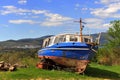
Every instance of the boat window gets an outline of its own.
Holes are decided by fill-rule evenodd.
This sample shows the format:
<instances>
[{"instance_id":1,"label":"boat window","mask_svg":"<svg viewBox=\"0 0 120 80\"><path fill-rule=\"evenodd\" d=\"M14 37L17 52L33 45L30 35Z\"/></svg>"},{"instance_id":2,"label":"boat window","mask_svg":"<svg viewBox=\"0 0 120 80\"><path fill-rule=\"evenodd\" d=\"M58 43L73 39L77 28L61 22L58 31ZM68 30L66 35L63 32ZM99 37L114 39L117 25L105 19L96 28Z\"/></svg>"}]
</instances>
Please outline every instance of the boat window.
<instances>
[{"instance_id":1,"label":"boat window","mask_svg":"<svg viewBox=\"0 0 120 80\"><path fill-rule=\"evenodd\" d=\"M86 38L84 38L85 43L86 42L90 42L90 39Z\"/></svg>"},{"instance_id":2,"label":"boat window","mask_svg":"<svg viewBox=\"0 0 120 80\"><path fill-rule=\"evenodd\" d=\"M65 42L66 40L65 35L60 35L62 36L57 36L55 39L54 43L56 43Z\"/></svg>"},{"instance_id":3,"label":"boat window","mask_svg":"<svg viewBox=\"0 0 120 80\"><path fill-rule=\"evenodd\" d=\"M46 40L44 48L45 47L46 47L48 43Z\"/></svg>"},{"instance_id":4,"label":"boat window","mask_svg":"<svg viewBox=\"0 0 120 80\"><path fill-rule=\"evenodd\" d=\"M42 48L43 46L43 48L49 45L50 39L51 38L48 38L44 40Z\"/></svg>"},{"instance_id":5,"label":"boat window","mask_svg":"<svg viewBox=\"0 0 120 80\"><path fill-rule=\"evenodd\" d=\"M50 37L48 40L47 46L48 46L50 42Z\"/></svg>"},{"instance_id":6,"label":"boat window","mask_svg":"<svg viewBox=\"0 0 120 80\"><path fill-rule=\"evenodd\" d=\"M50 46L53 42L54 37L51 37L49 43Z\"/></svg>"},{"instance_id":7,"label":"boat window","mask_svg":"<svg viewBox=\"0 0 120 80\"><path fill-rule=\"evenodd\" d=\"M78 41L77 37L73 35L74 36L70 36L70 41Z\"/></svg>"}]
</instances>

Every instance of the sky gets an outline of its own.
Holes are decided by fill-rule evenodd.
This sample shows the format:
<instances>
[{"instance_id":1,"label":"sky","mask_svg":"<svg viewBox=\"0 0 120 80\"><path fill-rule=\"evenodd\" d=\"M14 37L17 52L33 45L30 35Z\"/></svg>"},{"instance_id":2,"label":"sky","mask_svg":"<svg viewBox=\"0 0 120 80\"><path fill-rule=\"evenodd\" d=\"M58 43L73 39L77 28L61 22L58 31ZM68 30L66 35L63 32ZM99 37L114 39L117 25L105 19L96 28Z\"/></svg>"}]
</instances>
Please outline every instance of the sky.
<instances>
[{"instance_id":1,"label":"sky","mask_svg":"<svg viewBox=\"0 0 120 80\"><path fill-rule=\"evenodd\" d=\"M0 41L11 40L16 40L26 38L36 38L41 37L47 35L54 35L64 33L74 33L79 32L79 23L75 22L80 20L81 17L82 19L82 21L85 22L83 32L85 34L90 34L102 32L106 32L109 29L110 25L110 21L116 20L120 20L120 0L3 0L1 1L0 2Z\"/></svg>"}]
</instances>

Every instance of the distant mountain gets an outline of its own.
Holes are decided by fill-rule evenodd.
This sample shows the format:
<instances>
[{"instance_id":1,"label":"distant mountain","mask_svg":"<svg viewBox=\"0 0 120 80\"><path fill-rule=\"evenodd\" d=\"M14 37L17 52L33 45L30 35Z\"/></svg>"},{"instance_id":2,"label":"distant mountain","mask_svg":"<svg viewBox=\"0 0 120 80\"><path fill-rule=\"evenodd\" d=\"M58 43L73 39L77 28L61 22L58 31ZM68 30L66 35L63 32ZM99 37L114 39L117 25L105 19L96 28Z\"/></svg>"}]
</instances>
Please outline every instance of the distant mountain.
<instances>
[{"instance_id":1,"label":"distant mountain","mask_svg":"<svg viewBox=\"0 0 120 80\"><path fill-rule=\"evenodd\" d=\"M53 35L46 35L48 36L44 36L39 38L30 38L17 40L9 40L0 42L0 47L5 48L40 48L44 39Z\"/></svg>"},{"instance_id":2,"label":"distant mountain","mask_svg":"<svg viewBox=\"0 0 120 80\"><path fill-rule=\"evenodd\" d=\"M107 37L107 33L106 32L102 32L101 34L100 41L100 45L102 45L108 42ZM93 38L97 38L98 36L98 34L92 34Z\"/></svg>"},{"instance_id":3,"label":"distant mountain","mask_svg":"<svg viewBox=\"0 0 120 80\"><path fill-rule=\"evenodd\" d=\"M31 38L16 40L9 40L0 42L0 47L7 48L40 48L44 39L53 35L46 35L48 36L44 36L39 38ZM107 42L106 35L107 37L107 33L102 33L101 36L100 43L101 45ZM94 38L98 37L98 34L91 34Z\"/></svg>"}]
</instances>

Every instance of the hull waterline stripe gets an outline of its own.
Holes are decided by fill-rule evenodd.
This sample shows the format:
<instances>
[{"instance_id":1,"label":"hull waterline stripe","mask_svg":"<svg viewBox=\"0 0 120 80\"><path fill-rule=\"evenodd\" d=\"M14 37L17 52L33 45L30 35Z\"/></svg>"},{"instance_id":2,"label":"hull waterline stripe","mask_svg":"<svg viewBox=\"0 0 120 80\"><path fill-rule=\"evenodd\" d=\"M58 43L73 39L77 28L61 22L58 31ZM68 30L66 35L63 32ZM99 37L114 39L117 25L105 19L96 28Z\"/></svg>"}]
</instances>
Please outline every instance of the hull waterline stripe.
<instances>
[{"instance_id":1,"label":"hull waterline stripe","mask_svg":"<svg viewBox=\"0 0 120 80\"><path fill-rule=\"evenodd\" d=\"M55 50L91 50L88 48L48 48L44 49L41 49L44 50L48 50L46 49ZM41 50L40 50L40 51L41 51Z\"/></svg>"}]
</instances>

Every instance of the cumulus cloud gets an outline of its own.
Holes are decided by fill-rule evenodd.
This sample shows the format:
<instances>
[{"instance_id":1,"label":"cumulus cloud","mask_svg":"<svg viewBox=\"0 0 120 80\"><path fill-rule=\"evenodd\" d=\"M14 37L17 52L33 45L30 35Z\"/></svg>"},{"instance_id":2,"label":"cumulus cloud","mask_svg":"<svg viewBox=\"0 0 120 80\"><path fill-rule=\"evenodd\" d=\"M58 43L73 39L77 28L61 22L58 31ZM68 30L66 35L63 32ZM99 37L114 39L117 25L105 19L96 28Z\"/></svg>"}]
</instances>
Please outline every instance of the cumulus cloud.
<instances>
[{"instance_id":1,"label":"cumulus cloud","mask_svg":"<svg viewBox=\"0 0 120 80\"><path fill-rule=\"evenodd\" d=\"M120 2L120 0L100 0L100 3L105 4L115 3Z\"/></svg>"},{"instance_id":2,"label":"cumulus cloud","mask_svg":"<svg viewBox=\"0 0 120 80\"><path fill-rule=\"evenodd\" d=\"M62 25L62 22L57 22L45 21L44 23L43 21L41 25L43 26L47 26L49 27L52 26L58 26Z\"/></svg>"},{"instance_id":3,"label":"cumulus cloud","mask_svg":"<svg viewBox=\"0 0 120 80\"><path fill-rule=\"evenodd\" d=\"M46 20L53 21L62 21L71 20L73 18L65 17L59 14L47 13L46 12L45 16L50 17Z\"/></svg>"},{"instance_id":4,"label":"cumulus cloud","mask_svg":"<svg viewBox=\"0 0 120 80\"><path fill-rule=\"evenodd\" d=\"M33 24L38 23L32 20L25 20L21 19L19 20L9 20L9 23L17 24L21 24L25 23L29 24Z\"/></svg>"},{"instance_id":5,"label":"cumulus cloud","mask_svg":"<svg viewBox=\"0 0 120 80\"><path fill-rule=\"evenodd\" d=\"M102 19L94 18L88 18L84 20L86 21L84 22L90 23L97 22L102 23L104 21Z\"/></svg>"},{"instance_id":6,"label":"cumulus cloud","mask_svg":"<svg viewBox=\"0 0 120 80\"><path fill-rule=\"evenodd\" d=\"M68 21L73 19L71 18L62 16L62 15L50 13L46 13L45 16L47 17L45 21L40 25L45 26L58 26L63 25L65 21Z\"/></svg>"},{"instance_id":7,"label":"cumulus cloud","mask_svg":"<svg viewBox=\"0 0 120 80\"><path fill-rule=\"evenodd\" d=\"M27 0L18 0L18 3L21 4L26 4L27 2Z\"/></svg>"},{"instance_id":8,"label":"cumulus cloud","mask_svg":"<svg viewBox=\"0 0 120 80\"><path fill-rule=\"evenodd\" d=\"M111 27L110 23L107 23L103 24L103 27L107 28Z\"/></svg>"},{"instance_id":9,"label":"cumulus cloud","mask_svg":"<svg viewBox=\"0 0 120 80\"><path fill-rule=\"evenodd\" d=\"M3 6L3 10L0 10L0 14L2 15L13 14L23 15L30 14L44 14L48 11L46 10L32 10L19 8L18 8L14 6L11 5L7 6Z\"/></svg>"},{"instance_id":10,"label":"cumulus cloud","mask_svg":"<svg viewBox=\"0 0 120 80\"><path fill-rule=\"evenodd\" d=\"M104 18L109 18L107 17L112 18L120 18L120 2L116 3L113 3L106 6L107 7L93 9L91 12L91 14L95 15L96 16ZM107 0L102 0L105 1L107 2Z\"/></svg>"},{"instance_id":11,"label":"cumulus cloud","mask_svg":"<svg viewBox=\"0 0 120 80\"><path fill-rule=\"evenodd\" d=\"M23 14L28 13L30 12L30 10L19 8L18 8L14 6L10 5L8 6L3 6L4 10L0 10L0 14L2 15L13 14L25 15Z\"/></svg>"},{"instance_id":12,"label":"cumulus cloud","mask_svg":"<svg viewBox=\"0 0 120 80\"><path fill-rule=\"evenodd\" d=\"M29 18L39 18L40 14L42 14L42 16L46 17L43 19L43 23L42 21L40 25L45 26L59 26L64 24L64 21L68 21L73 19L72 18L63 16L59 14L53 13L51 13L47 10L38 10L32 9L32 10L20 8L15 7L15 6L10 5L8 6L3 6L3 10L0 10L0 14L3 15L14 14L21 15L28 18L28 17L26 16L31 16ZM19 19L17 20L9 20L9 23L18 24L28 23L29 24L37 24L41 22L36 22L32 20L29 20Z\"/></svg>"},{"instance_id":13,"label":"cumulus cloud","mask_svg":"<svg viewBox=\"0 0 120 80\"><path fill-rule=\"evenodd\" d=\"M45 18L43 22L41 22L41 25L40 22L37 22L32 20L26 20L22 19L14 20L9 20L9 23L17 24L21 24L25 23L30 24L38 24L39 23L40 25L45 26L59 26L65 23L63 22L65 21L72 20L72 18L63 16L59 14L53 13L48 12L50 11L44 10L38 10L32 9L32 10L20 8L15 7L15 6L10 5L8 6L3 6L3 10L0 10L0 14L3 15L14 14L21 15L26 17L26 15L30 15L28 16L32 15L31 18L39 18L39 16L37 15L43 14L41 15L45 17Z\"/></svg>"},{"instance_id":14,"label":"cumulus cloud","mask_svg":"<svg viewBox=\"0 0 120 80\"><path fill-rule=\"evenodd\" d=\"M109 23L104 23L104 20L103 19L95 18L87 18L84 20L87 24L85 25L90 28L97 29L95 28L100 29L106 29L106 31L109 27Z\"/></svg>"},{"instance_id":15,"label":"cumulus cloud","mask_svg":"<svg viewBox=\"0 0 120 80\"><path fill-rule=\"evenodd\" d=\"M49 12L46 10L31 10L32 13L37 14L43 14Z\"/></svg>"}]
</instances>

